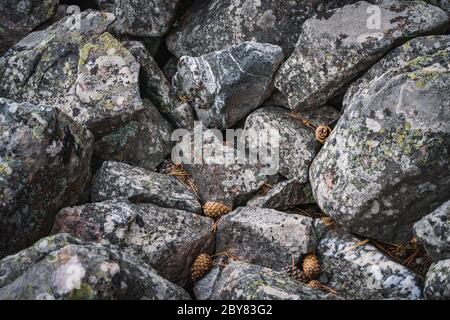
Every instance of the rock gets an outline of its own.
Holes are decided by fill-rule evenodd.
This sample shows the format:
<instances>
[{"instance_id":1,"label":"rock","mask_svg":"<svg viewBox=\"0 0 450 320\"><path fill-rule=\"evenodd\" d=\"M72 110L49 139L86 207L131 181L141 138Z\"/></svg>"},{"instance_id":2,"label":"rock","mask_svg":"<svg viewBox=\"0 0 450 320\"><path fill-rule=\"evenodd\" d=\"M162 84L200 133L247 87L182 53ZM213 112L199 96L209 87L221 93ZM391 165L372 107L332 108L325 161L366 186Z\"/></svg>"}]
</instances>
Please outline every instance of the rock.
<instances>
[{"instance_id":1,"label":"rock","mask_svg":"<svg viewBox=\"0 0 450 320\"><path fill-rule=\"evenodd\" d=\"M417 38L394 50L377 64L348 90L344 104L345 111L329 139L315 159L310 169L310 179L315 199L320 208L341 225L357 234L372 238L395 242L408 241L412 235L412 227L414 223L450 198L450 75L449 70L450 36Z\"/></svg>"},{"instance_id":2,"label":"rock","mask_svg":"<svg viewBox=\"0 0 450 320\"><path fill-rule=\"evenodd\" d=\"M144 100L145 111L137 116L136 120L128 122L108 135L104 136L95 142L94 153L94 158L96 163L96 167L100 167L102 162L110 160L120 161L130 165L142 167L149 170L155 170L171 152L173 143L171 141L172 126L164 119L152 103L147 100Z\"/></svg>"},{"instance_id":3,"label":"rock","mask_svg":"<svg viewBox=\"0 0 450 320\"><path fill-rule=\"evenodd\" d=\"M52 18L55 13L59 0L28 0L26 1L2 1L0 4L0 54L4 51L11 47L31 32L42 23Z\"/></svg>"},{"instance_id":4,"label":"rock","mask_svg":"<svg viewBox=\"0 0 450 320\"><path fill-rule=\"evenodd\" d=\"M416 237L423 246L428 254L434 261L438 261L446 259L450 259L450 202L449 200L432 213L426 216L414 225L414 233Z\"/></svg>"},{"instance_id":5,"label":"rock","mask_svg":"<svg viewBox=\"0 0 450 320\"><path fill-rule=\"evenodd\" d=\"M182 299L189 299L189 295L181 288L160 277L153 269L134 257L122 252L105 248L98 245L88 244L64 234L60 234L43 239L31 247L17 254L6 258L0 261L0 300L86 300L149 299L154 300L169 299L173 300Z\"/></svg>"},{"instance_id":6,"label":"rock","mask_svg":"<svg viewBox=\"0 0 450 320\"><path fill-rule=\"evenodd\" d=\"M156 269L161 276L170 281L183 286L190 280L190 266L198 255L204 252L211 252L214 245L214 235L212 231L213 220L184 211L159 207L151 204L141 204L137 205L126 202L105 201L107 202L88 204L83 206L63 209L58 213L52 233L68 233L82 240L97 242L105 246L119 249L138 257Z\"/></svg>"},{"instance_id":7,"label":"rock","mask_svg":"<svg viewBox=\"0 0 450 320\"><path fill-rule=\"evenodd\" d=\"M357 2L354 0L334 0L292 1L264 0L259 1L239 0L213 0L209 1L197 0L187 11L177 28L169 34L166 40L169 49L176 57L187 56L197 56L223 49L231 45L237 45L246 41L254 41L273 44L282 47L286 56L291 54L297 41L303 22L321 11L339 7L345 4Z\"/></svg>"},{"instance_id":8,"label":"rock","mask_svg":"<svg viewBox=\"0 0 450 320\"><path fill-rule=\"evenodd\" d=\"M125 42L124 45L135 57L141 67L140 73L141 91L143 96L147 98L169 119L178 127L187 128L193 128L194 118L194 113L191 106L188 102L181 101L176 95L174 90L161 69L142 43L134 41Z\"/></svg>"},{"instance_id":9,"label":"rock","mask_svg":"<svg viewBox=\"0 0 450 320\"><path fill-rule=\"evenodd\" d=\"M301 260L302 256L315 250L316 242L312 219L304 216L289 214L270 209L266 209L245 207L241 207L220 219L217 230L216 245L216 252L228 252L240 260L276 270L280 270L291 265L294 260L295 265Z\"/></svg>"},{"instance_id":10,"label":"rock","mask_svg":"<svg viewBox=\"0 0 450 320\"><path fill-rule=\"evenodd\" d=\"M18 251L30 245L50 231L54 216L62 207L69 206L85 199L91 175L90 167L93 139L90 133L57 109L41 105L33 105L29 103L17 103L7 99L0 98L0 258Z\"/></svg>"},{"instance_id":11,"label":"rock","mask_svg":"<svg viewBox=\"0 0 450 320\"><path fill-rule=\"evenodd\" d=\"M109 161L103 163L102 167L97 171L92 180L91 193L91 198L93 202L101 202L107 200L124 199L138 203L152 203L162 207L177 209L197 213L201 213L201 205L197 200L196 195L179 181L175 177L146 170L138 167L134 167L118 162Z\"/></svg>"},{"instance_id":12,"label":"rock","mask_svg":"<svg viewBox=\"0 0 450 320\"><path fill-rule=\"evenodd\" d=\"M270 132L272 136L276 134L280 137L279 146L279 173L288 179L296 179L301 183L306 183L308 180L308 170L314 158L319 151L321 145L315 136L315 129L308 127L299 120L290 115L289 111L280 107L264 107L255 111L246 119L245 128L248 138L249 145L255 145L263 132ZM304 112L299 116L317 126L323 124L329 125L339 118L339 113L334 109L326 106L319 109L308 112Z\"/></svg>"},{"instance_id":13,"label":"rock","mask_svg":"<svg viewBox=\"0 0 450 320\"><path fill-rule=\"evenodd\" d=\"M339 298L329 294L325 294L320 291L310 288L292 279L285 272L277 272L267 268L242 262L235 261L228 264L215 278L208 275L199 282L194 289L195 294L198 299L200 297L209 300L334 300ZM210 291L202 292L203 288L210 288ZM213 283L205 283L209 281Z\"/></svg>"},{"instance_id":14,"label":"rock","mask_svg":"<svg viewBox=\"0 0 450 320\"><path fill-rule=\"evenodd\" d=\"M254 207L273 209L281 211L293 208L302 204L309 204L314 203L311 187L309 183L302 183L295 179L294 179L281 182L272 187L266 194L256 196L247 203L247 206Z\"/></svg>"},{"instance_id":15,"label":"rock","mask_svg":"<svg viewBox=\"0 0 450 320\"><path fill-rule=\"evenodd\" d=\"M437 7L429 5L422 1L408 1L389 0L380 2L375 11L372 4L364 1L322 14L308 20L304 24L294 53L282 66L276 76L275 86L288 97L290 108L299 110L323 105L360 73L375 63L397 44L412 37L431 33L437 31L449 22L447 14ZM380 26L376 24L377 16L369 14L378 11L381 18Z\"/></svg>"},{"instance_id":16,"label":"rock","mask_svg":"<svg viewBox=\"0 0 450 320\"><path fill-rule=\"evenodd\" d=\"M436 263L431 266L427 274L426 279L424 293L426 299L431 300L446 300L450 299L450 260L446 259L448 260L443 260Z\"/></svg>"},{"instance_id":17,"label":"rock","mask_svg":"<svg viewBox=\"0 0 450 320\"><path fill-rule=\"evenodd\" d=\"M380 252L370 244L360 245L360 240L349 235L341 231L328 231L318 243L317 252L321 264L321 268L328 277L329 281L326 285L337 291L337 294L347 299L355 299L359 300L368 299L420 299L422 296L420 278L403 266L391 260Z\"/></svg>"},{"instance_id":18,"label":"rock","mask_svg":"<svg viewBox=\"0 0 450 320\"><path fill-rule=\"evenodd\" d=\"M20 102L24 101L39 104L47 104L58 108L90 129L97 138L110 133L137 115L143 108L140 97L138 79L139 65L134 58L121 44L105 31L114 20L114 15L92 11L85 11L80 14L69 16L46 29L29 35L0 58L0 72L3 76L0 80L0 95Z\"/></svg>"},{"instance_id":19,"label":"rock","mask_svg":"<svg viewBox=\"0 0 450 320\"><path fill-rule=\"evenodd\" d=\"M252 111L264 102L271 92L273 75L283 60L283 54L281 48L277 46L252 42L245 43L198 57L182 57L179 62L177 74L173 77L173 85L178 95L187 97L192 103L200 120L208 127L223 129L231 127L244 118Z\"/></svg>"}]
</instances>

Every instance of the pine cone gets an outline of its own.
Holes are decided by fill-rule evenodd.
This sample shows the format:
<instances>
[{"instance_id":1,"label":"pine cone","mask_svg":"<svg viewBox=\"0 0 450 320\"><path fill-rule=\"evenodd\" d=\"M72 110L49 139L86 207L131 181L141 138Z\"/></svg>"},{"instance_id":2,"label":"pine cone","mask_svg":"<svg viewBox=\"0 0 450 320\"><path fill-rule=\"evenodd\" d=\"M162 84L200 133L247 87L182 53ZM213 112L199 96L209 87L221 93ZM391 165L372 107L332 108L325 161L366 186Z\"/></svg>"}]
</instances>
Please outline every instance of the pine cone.
<instances>
[{"instance_id":1,"label":"pine cone","mask_svg":"<svg viewBox=\"0 0 450 320\"><path fill-rule=\"evenodd\" d=\"M320 273L320 264L318 259L316 255L313 254L309 254L304 257L302 267L303 267L303 271L309 280L313 279L319 275Z\"/></svg>"},{"instance_id":2,"label":"pine cone","mask_svg":"<svg viewBox=\"0 0 450 320\"><path fill-rule=\"evenodd\" d=\"M232 211L232 208L222 203L209 201L204 204L203 209L206 216L212 218L216 220L223 216L224 215Z\"/></svg>"},{"instance_id":3,"label":"pine cone","mask_svg":"<svg viewBox=\"0 0 450 320\"><path fill-rule=\"evenodd\" d=\"M194 281L196 281L200 279L204 276L206 272L208 272L211 267L213 263L212 259L208 254L204 253L198 256L195 260L191 268L191 276Z\"/></svg>"},{"instance_id":4,"label":"pine cone","mask_svg":"<svg viewBox=\"0 0 450 320\"><path fill-rule=\"evenodd\" d=\"M308 283L308 287L312 288L313 289L317 289L322 290L323 288L323 286L321 282L317 280L313 280Z\"/></svg>"},{"instance_id":5,"label":"pine cone","mask_svg":"<svg viewBox=\"0 0 450 320\"><path fill-rule=\"evenodd\" d=\"M283 269L290 277L299 282L306 283L308 279L307 278L303 271L296 267L288 267Z\"/></svg>"},{"instance_id":6,"label":"pine cone","mask_svg":"<svg viewBox=\"0 0 450 320\"><path fill-rule=\"evenodd\" d=\"M318 139L320 143L324 144L329 136L331 135L332 131L333 130L329 127L324 125L321 125L317 127L316 131L316 135L317 141Z\"/></svg>"}]
</instances>

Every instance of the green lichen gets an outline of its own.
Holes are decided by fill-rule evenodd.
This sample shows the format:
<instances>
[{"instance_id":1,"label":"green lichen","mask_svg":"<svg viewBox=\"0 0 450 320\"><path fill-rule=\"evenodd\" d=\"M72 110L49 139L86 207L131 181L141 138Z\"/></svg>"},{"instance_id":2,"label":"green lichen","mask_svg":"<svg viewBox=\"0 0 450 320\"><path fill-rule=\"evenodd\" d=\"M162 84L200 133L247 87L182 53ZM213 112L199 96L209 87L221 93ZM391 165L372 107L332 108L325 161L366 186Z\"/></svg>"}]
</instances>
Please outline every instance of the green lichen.
<instances>
[{"instance_id":1,"label":"green lichen","mask_svg":"<svg viewBox=\"0 0 450 320\"><path fill-rule=\"evenodd\" d=\"M89 284L82 283L79 289L76 289L71 292L68 298L70 300L90 300L94 298L94 291L91 286L87 285Z\"/></svg>"},{"instance_id":2,"label":"green lichen","mask_svg":"<svg viewBox=\"0 0 450 320\"><path fill-rule=\"evenodd\" d=\"M410 125L407 121L403 128L397 128L395 132L392 135L392 139L396 144L401 151L406 155L411 156L415 150L417 150L422 147L424 138L422 130L416 129L412 130Z\"/></svg>"},{"instance_id":3,"label":"green lichen","mask_svg":"<svg viewBox=\"0 0 450 320\"><path fill-rule=\"evenodd\" d=\"M78 64L81 65L82 65L86 64L87 60L92 49L96 48L96 45L90 43L86 43L79 51L79 60Z\"/></svg>"},{"instance_id":4,"label":"green lichen","mask_svg":"<svg viewBox=\"0 0 450 320\"><path fill-rule=\"evenodd\" d=\"M0 175L6 175L8 174L8 170L6 169L8 169L5 165L1 164L0 165Z\"/></svg>"},{"instance_id":5,"label":"green lichen","mask_svg":"<svg viewBox=\"0 0 450 320\"><path fill-rule=\"evenodd\" d=\"M32 134L34 138L38 140L42 140L44 137L44 128L40 127L41 126L37 126L32 129Z\"/></svg>"}]
</instances>

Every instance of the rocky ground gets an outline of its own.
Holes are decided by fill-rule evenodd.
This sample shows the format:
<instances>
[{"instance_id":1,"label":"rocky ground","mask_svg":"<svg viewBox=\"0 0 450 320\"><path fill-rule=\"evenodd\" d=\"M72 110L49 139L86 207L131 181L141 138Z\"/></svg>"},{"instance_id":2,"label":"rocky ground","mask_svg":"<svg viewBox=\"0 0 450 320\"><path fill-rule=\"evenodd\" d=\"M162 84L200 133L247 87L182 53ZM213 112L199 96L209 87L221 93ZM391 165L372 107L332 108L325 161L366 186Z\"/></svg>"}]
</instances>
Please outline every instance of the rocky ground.
<instances>
[{"instance_id":1,"label":"rocky ground","mask_svg":"<svg viewBox=\"0 0 450 320\"><path fill-rule=\"evenodd\" d=\"M322 0L300 1L258 0L25 0L0 2L0 299L410 299L450 299L450 4L448 0ZM233 156L239 152L230 140L223 141L214 133L233 128L253 132L243 139L252 146L266 130L279 133L278 166L274 173L262 159L226 165L209 161L215 155L200 153L200 163L179 163L173 159L174 151L186 150L198 130L214 129L199 139L207 149ZM184 135L174 142L172 132L184 128Z\"/></svg>"}]
</instances>

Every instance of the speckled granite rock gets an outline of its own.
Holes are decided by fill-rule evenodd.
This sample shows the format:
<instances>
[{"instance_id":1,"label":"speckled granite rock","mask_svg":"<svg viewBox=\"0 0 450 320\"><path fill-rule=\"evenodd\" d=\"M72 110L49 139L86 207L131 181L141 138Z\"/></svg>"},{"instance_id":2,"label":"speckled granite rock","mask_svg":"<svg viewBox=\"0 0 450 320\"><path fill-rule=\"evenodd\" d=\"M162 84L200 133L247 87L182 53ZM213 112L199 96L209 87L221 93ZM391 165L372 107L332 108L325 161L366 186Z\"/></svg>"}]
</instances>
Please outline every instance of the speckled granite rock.
<instances>
[{"instance_id":1,"label":"speckled granite rock","mask_svg":"<svg viewBox=\"0 0 450 320\"><path fill-rule=\"evenodd\" d=\"M62 207L71 205L87 198L86 192L91 175L90 167L93 139L90 133L61 112L54 108L26 103L17 103L0 97L0 258L18 251L30 245L49 232L55 215Z\"/></svg>"},{"instance_id":2,"label":"speckled granite rock","mask_svg":"<svg viewBox=\"0 0 450 320\"><path fill-rule=\"evenodd\" d=\"M345 101L345 111L329 139L315 159L310 169L310 179L316 201L323 211L328 213L336 222L360 235L390 241L408 241L412 234L412 225L423 216L431 212L450 197L450 36L417 38L394 50L376 65L349 89Z\"/></svg>"},{"instance_id":3,"label":"speckled granite rock","mask_svg":"<svg viewBox=\"0 0 450 320\"><path fill-rule=\"evenodd\" d=\"M364 1L328 12L310 19L303 24L302 31L294 53L284 64L277 73L275 86L288 97L290 109L302 109L321 106L362 71L368 68L384 55L398 43L411 37L430 33L440 29L450 21L447 14L437 7L429 5L422 1L408 1L388 0L380 2L377 10L380 10L381 22L379 26L371 25L371 10L372 4Z\"/></svg>"},{"instance_id":4,"label":"speckled granite rock","mask_svg":"<svg viewBox=\"0 0 450 320\"><path fill-rule=\"evenodd\" d=\"M31 247L17 254L6 258L0 261L0 300L84 300L149 299L153 300L170 299L190 299L188 294L181 288L160 277L153 269L131 255L92 244L87 244L66 234L60 234L55 236L44 238Z\"/></svg>"},{"instance_id":5,"label":"speckled granite rock","mask_svg":"<svg viewBox=\"0 0 450 320\"><path fill-rule=\"evenodd\" d=\"M52 18L55 13L59 0L29 0L21 1L8 0L0 2L0 54L4 51L12 46L23 38L34 29L44 22Z\"/></svg>"},{"instance_id":6,"label":"speckled granite rock","mask_svg":"<svg viewBox=\"0 0 450 320\"><path fill-rule=\"evenodd\" d=\"M354 0L332 0L294 1L264 0L259 1L239 0L216 0L208 1L198 0L188 10L177 28L169 34L166 41L169 49L175 56L180 57L185 55L192 56L198 56L210 52L223 49L231 45L236 45L246 41L254 41L273 44L282 47L286 55L290 54L293 50L304 21L321 11L339 7L345 4L357 2Z\"/></svg>"},{"instance_id":7,"label":"speckled granite rock","mask_svg":"<svg viewBox=\"0 0 450 320\"><path fill-rule=\"evenodd\" d=\"M137 116L137 119L129 122L125 124L111 133L95 141L94 150L94 161L96 167L100 167L103 161L113 160L144 168L149 170L153 170L164 161L168 155L170 155L173 144L171 141L172 127L161 115L152 103L147 100L143 100L145 111Z\"/></svg>"},{"instance_id":8,"label":"speckled granite rock","mask_svg":"<svg viewBox=\"0 0 450 320\"><path fill-rule=\"evenodd\" d=\"M289 214L274 210L268 209L245 207L241 207L221 218L218 224L216 243L216 252L228 252L237 257L239 260L271 268L275 270L280 270L292 264L292 258L296 264L300 261L303 255L314 251L316 246L316 237L314 231L312 219L304 216Z\"/></svg>"},{"instance_id":9,"label":"speckled granite rock","mask_svg":"<svg viewBox=\"0 0 450 320\"><path fill-rule=\"evenodd\" d=\"M450 201L447 201L432 213L426 216L414 225L414 233L416 237L423 246L432 259L435 261L450 259Z\"/></svg>"},{"instance_id":10,"label":"speckled granite rock","mask_svg":"<svg viewBox=\"0 0 450 320\"><path fill-rule=\"evenodd\" d=\"M192 103L200 120L208 127L223 129L231 127L244 118L257 107L269 96L272 89L273 75L283 60L283 54L281 48L273 45L254 42L246 42L220 51L212 52L199 57L182 57L178 64L178 71L173 80L173 85L178 95L187 97Z\"/></svg>"},{"instance_id":11,"label":"speckled granite rock","mask_svg":"<svg viewBox=\"0 0 450 320\"><path fill-rule=\"evenodd\" d=\"M190 278L190 266L199 254L205 252L211 252L214 245L214 235L212 231L213 220L184 211L159 207L151 204L141 204L137 205L126 202L105 201L107 202L88 204L80 207L68 208L61 210L56 217L53 233L68 233L82 240L97 242L105 246L116 248L137 256L157 270L160 275L172 282L184 286Z\"/></svg>"},{"instance_id":12,"label":"speckled granite rock","mask_svg":"<svg viewBox=\"0 0 450 320\"><path fill-rule=\"evenodd\" d=\"M210 277L208 275L200 281L203 286L197 284L194 290L197 298L201 297L210 300L334 300L339 298L334 295L325 294L320 291L310 288L292 279L284 272L277 272L267 268L242 262L235 261L230 263L222 270L214 268L212 272L219 271L216 277ZM203 290L203 288L211 288L203 293L198 290ZM209 281L214 282L206 284L205 281Z\"/></svg>"},{"instance_id":13,"label":"speckled granite rock","mask_svg":"<svg viewBox=\"0 0 450 320\"><path fill-rule=\"evenodd\" d=\"M391 260L380 252L373 246L369 244L358 246L360 240L349 235L341 231L328 231L318 243L317 252L321 264L321 268L328 277L329 282L326 285L336 290L338 294L348 299L387 299L391 298L400 299L419 299L422 297L421 282L419 277L401 265Z\"/></svg>"},{"instance_id":14,"label":"speckled granite rock","mask_svg":"<svg viewBox=\"0 0 450 320\"><path fill-rule=\"evenodd\" d=\"M443 260L432 265L427 273L424 292L426 299L431 300L450 300L450 260Z\"/></svg>"},{"instance_id":15,"label":"speckled granite rock","mask_svg":"<svg viewBox=\"0 0 450 320\"><path fill-rule=\"evenodd\" d=\"M194 192L189 189L173 176L152 172L138 167L134 167L118 162L110 161L104 163L100 169L96 172L92 180L91 193L91 200L95 202L99 202L107 200L126 199L132 202L141 203L152 203L162 207L178 209L197 213L201 213L201 207Z\"/></svg>"},{"instance_id":16,"label":"speckled granite rock","mask_svg":"<svg viewBox=\"0 0 450 320\"><path fill-rule=\"evenodd\" d=\"M307 127L299 120L293 118L288 110L280 107L263 107L252 113L246 120L244 129L247 133L247 140L250 145L254 145L258 140L262 132L277 132L280 138L279 145L279 173L288 179L296 179L301 183L306 183L308 180L308 170L314 158L320 150L321 144L316 138L315 133L315 129ZM310 122L316 126L323 124L330 124L339 118L339 113L334 109L326 106L316 110L301 113L302 118Z\"/></svg>"}]
</instances>

